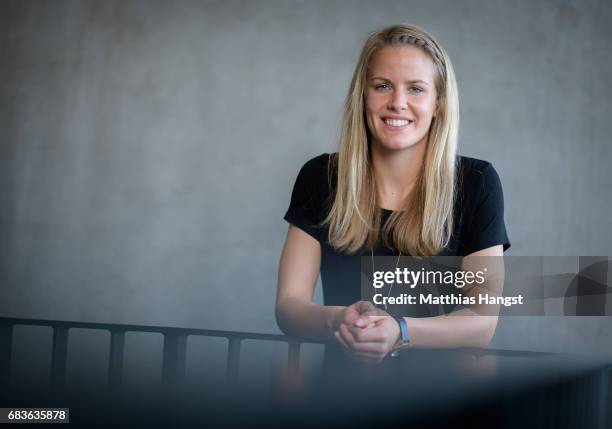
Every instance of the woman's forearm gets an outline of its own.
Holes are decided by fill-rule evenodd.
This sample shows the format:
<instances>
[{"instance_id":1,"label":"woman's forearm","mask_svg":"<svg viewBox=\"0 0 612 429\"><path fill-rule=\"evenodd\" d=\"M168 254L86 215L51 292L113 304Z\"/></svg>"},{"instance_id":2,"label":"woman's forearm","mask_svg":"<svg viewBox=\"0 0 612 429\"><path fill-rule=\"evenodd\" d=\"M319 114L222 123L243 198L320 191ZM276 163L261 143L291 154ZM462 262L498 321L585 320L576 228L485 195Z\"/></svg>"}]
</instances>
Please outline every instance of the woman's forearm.
<instances>
[{"instance_id":1,"label":"woman's forearm","mask_svg":"<svg viewBox=\"0 0 612 429\"><path fill-rule=\"evenodd\" d=\"M448 348L471 347L484 347L488 345L493 337L498 320L499 306L480 306L476 305L453 312L447 315L425 318L406 318L410 333L410 347L421 348ZM501 245L477 252L464 258L462 262L462 269L470 272L487 271L486 282L479 286L478 292L475 288L465 288L466 295L470 296L475 295L481 290L501 297L503 291L504 273L503 249Z\"/></svg>"},{"instance_id":2,"label":"woman's forearm","mask_svg":"<svg viewBox=\"0 0 612 429\"><path fill-rule=\"evenodd\" d=\"M462 310L449 315L425 318L405 318L409 327L410 337L410 347L419 348L448 348L471 347L484 347L488 345L493 337L498 320L497 316L491 316L469 315L469 311Z\"/></svg>"},{"instance_id":3,"label":"woman's forearm","mask_svg":"<svg viewBox=\"0 0 612 429\"><path fill-rule=\"evenodd\" d=\"M334 338L333 334L334 330L341 319L345 307L339 306L324 306L316 304L302 298L288 296L277 303L276 310L276 318L279 328L287 335L313 339L326 340Z\"/></svg>"}]
</instances>

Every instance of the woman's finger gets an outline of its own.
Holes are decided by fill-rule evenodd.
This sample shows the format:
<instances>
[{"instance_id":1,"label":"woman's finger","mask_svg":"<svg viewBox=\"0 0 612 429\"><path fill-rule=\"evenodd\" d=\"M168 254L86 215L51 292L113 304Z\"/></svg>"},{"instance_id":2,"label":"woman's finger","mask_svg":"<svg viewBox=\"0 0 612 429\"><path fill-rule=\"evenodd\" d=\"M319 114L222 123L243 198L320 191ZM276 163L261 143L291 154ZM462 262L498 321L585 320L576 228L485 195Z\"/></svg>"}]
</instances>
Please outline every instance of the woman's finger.
<instances>
[{"instance_id":1,"label":"woman's finger","mask_svg":"<svg viewBox=\"0 0 612 429\"><path fill-rule=\"evenodd\" d=\"M339 342L344 353L351 358L359 362L366 363L378 363L384 358L384 354L379 352L374 352L353 350L347 343L343 338L337 330L334 335L338 342Z\"/></svg>"},{"instance_id":2,"label":"woman's finger","mask_svg":"<svg viewBox=\"0 0 612 429\"><path fill-rule=\"evenodd\" d=\"M334 334L335 337L338 342L339 342L343 349L347 350L346 351L350 350L350 347L342 337L339 332L340 331L336 331Z\"/></svg>"},{"instance_id":3,"label":"woman's finger","mask_svg":"<svg viewBox=\"0 0 612 429\"><path fill-rule=\"evenodd\" d=\"M376 308L371 302L367 301L360 301L355 304L355 306L357 311L361 314L368 312L370 312L376 310Z\"/></svg>"},{"instance_id":4,"label":"woman's finger","mask_svg":"<svg viewBox=\"0 0 612 429\"><path fill-rule=\"evenodd\" d=\"M360 342L356 341L354 337L346 325L342 324L339 331L340 335L349 348L353 350L358 351L380 353L385 353L384 343L378 342Z\"/></svg>"},{"instance_id":5,"label":"woman's finger","mask_svg":"<svg viewBox=\"0 0 612 429\"><path fill-rule=\"evenodd\" d=\"M385 338L383 333L375 324L371 324L371 327L361 328L354 326L348 326L349 330L356 342L384 342Z\"/></svg>"},{"instance_id":6,"label":"woman's finger","mask_svg":"<svg viewBox=\"0 0 612 429\"><path fill-rule=\"evenodd\" d=\"M359 318L360 314L356 308L356 304L354 304L348 307L347 307L344 314L344 318L343 322L350 324L354 324L358 318Z\"/></svg>"},{"instance_id":7,"label":"woman's finger","mask_svg":"<svg viewBox=\"0 0 612 429\"><path fill-rule=\"evenodd\" d=\"M372 324L376 324L383 320L390 318L392 316L386 315L362 315L356 320L355 325L358 326L367 326Z\"/></svg>"},{"instance_id":8,"label":"woman's finger","mask_svg":"<svg viewBox=\"0 0 612 429\"><path fill-rule=\"evenodd\" d=\"M340 332L336 332L335 336L338 341L339 342L344 353L351 358L361 362L375 362L380 360L385 355L378 352L360 351L352 349L345 341L339 333Z\"/></svg>"}]
</instances>

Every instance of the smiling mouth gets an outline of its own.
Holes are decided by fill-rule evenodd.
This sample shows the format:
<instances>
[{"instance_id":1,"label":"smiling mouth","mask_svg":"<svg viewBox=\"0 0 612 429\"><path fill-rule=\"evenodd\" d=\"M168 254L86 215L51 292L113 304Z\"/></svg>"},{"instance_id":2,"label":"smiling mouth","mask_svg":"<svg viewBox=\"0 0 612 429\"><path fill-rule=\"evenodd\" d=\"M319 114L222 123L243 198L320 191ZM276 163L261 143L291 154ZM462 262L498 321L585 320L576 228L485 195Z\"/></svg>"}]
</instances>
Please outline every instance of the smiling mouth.
<instances>
[{"instance_id":1,"label":"smiling mouth","mask_svg":"<svg viewBox=\"0 0 612 429\"><path fill-rule=\"evenodd\" d=\"M386 118L385 120L384 118L384 123L389 126L399 128L407 126L413 123L413 121L412 120L404 119L394 119Z\"/></svg>"}]
</instances>

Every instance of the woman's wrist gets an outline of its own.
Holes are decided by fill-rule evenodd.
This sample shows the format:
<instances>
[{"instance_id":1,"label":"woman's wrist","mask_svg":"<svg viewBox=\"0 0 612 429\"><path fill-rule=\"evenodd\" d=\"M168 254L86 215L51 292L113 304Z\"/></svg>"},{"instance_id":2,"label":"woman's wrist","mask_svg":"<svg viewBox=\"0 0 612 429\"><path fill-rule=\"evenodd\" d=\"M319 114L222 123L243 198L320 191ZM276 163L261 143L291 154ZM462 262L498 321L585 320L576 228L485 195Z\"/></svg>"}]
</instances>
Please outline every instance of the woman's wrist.
<instances>
[{"instance_id":1,"label":"woman's wrist","mask_svg":"<svg viewBox=\"0 0 612 429\"><path fill-rule=\"evenodd\" d=\"M340 325L344 319L344 314L346 307L340 306L324 306L325 311L324 316L325 324L329 337L334 338L334 333L338 330Z\"/></svg>"}]
</instances>

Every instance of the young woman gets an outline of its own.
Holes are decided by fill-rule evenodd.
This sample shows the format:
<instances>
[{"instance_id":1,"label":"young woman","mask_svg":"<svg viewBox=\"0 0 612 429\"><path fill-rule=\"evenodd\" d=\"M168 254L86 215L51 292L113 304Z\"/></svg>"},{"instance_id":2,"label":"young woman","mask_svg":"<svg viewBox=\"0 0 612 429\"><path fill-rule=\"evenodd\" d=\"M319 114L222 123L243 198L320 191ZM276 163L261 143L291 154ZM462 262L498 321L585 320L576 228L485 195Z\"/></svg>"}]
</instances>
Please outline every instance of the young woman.
<instances>
[{"instance_id":1,"label":"young woman","mask_svg":"<svg viewBox=\"0 0 612 429\"><path fill-rule=\"evenodd\" d=\"M487 345L493 336L497 321L497 316L463 317L469 309L443 316L393 318L360 299L360 256L367 256L428 256L440 255L477 256L501 256L510 245L504 225L502 190L498 175L490 163L456 155L459 114L457 85L450 59L440 45L425 30L409 25L396 25L372 34L363 46L345 102L338 153L321 155L308 161L299 172L285 219L290 223L280 262L276 310L278 326L288 335L334 340L347 353L359 361L380 362L404 338L407 347L444 348ZM312 297L320 271L325 305L313 304ZM463 266L469 268L471 258L463 258Z\"/></svg>"}]
</instances>

